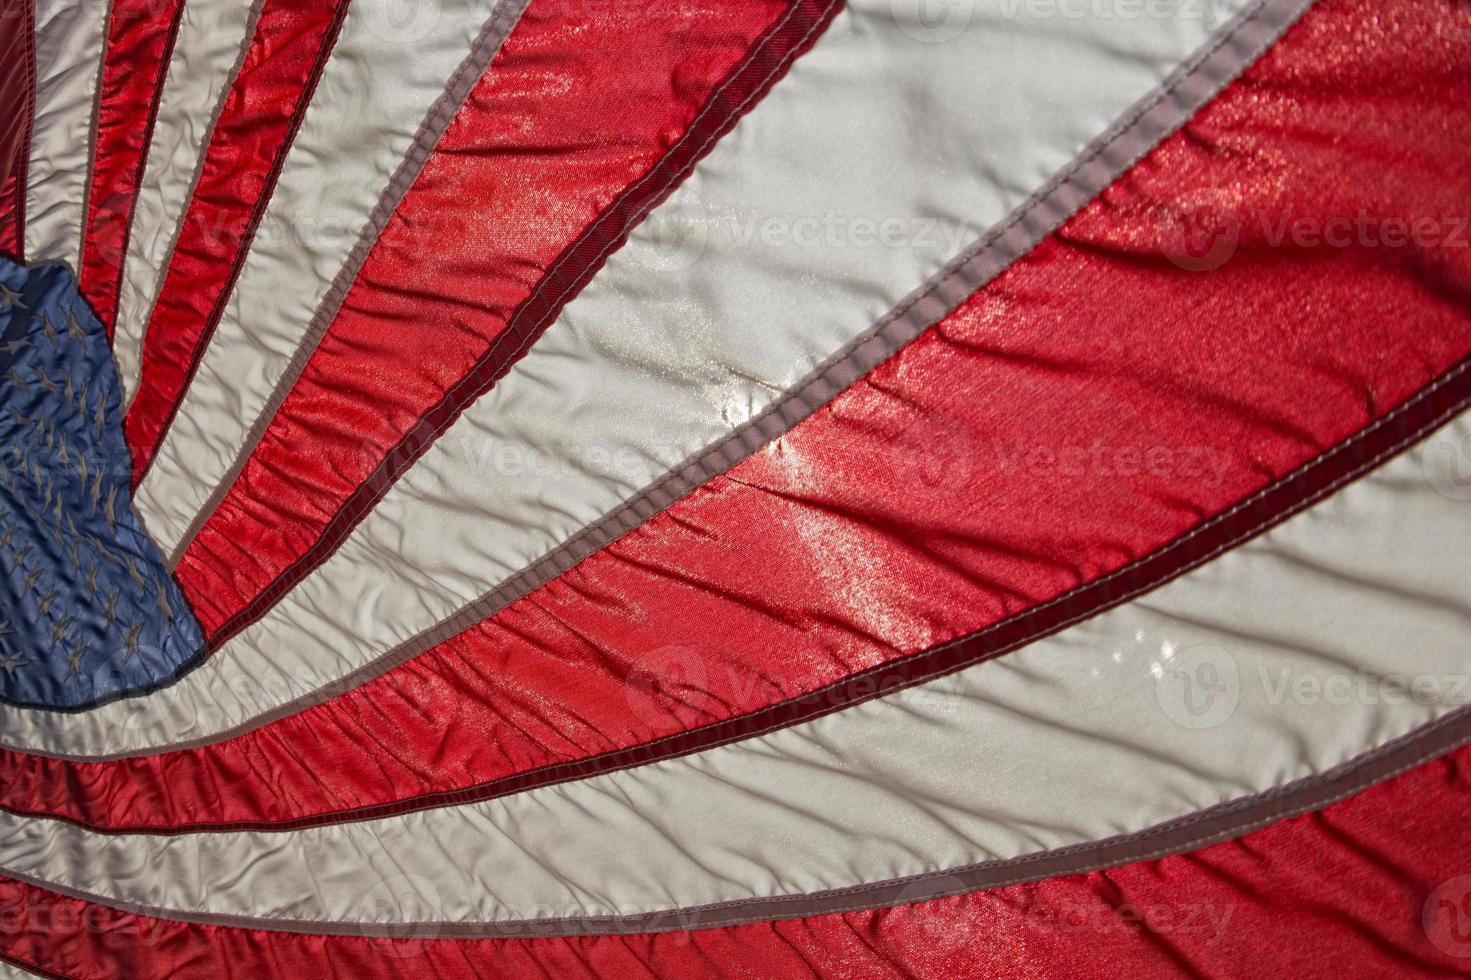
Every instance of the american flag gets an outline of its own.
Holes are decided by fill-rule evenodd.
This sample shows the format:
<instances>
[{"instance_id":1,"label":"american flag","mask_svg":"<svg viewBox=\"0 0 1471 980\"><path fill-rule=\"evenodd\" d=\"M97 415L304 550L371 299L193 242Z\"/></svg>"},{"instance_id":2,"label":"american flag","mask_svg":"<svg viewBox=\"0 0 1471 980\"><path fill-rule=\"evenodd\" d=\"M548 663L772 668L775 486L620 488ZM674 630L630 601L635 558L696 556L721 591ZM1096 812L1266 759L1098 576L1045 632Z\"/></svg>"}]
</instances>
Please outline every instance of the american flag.
<instances>
[{"instance_id":1,"label":"american flag","mask_svg":"<svg viewBox=\"0 0 1471 980\"><path fill-rule=\"evenodd\" d=\"M0 969L65 977L1443 977L1471 972L1471 3L1447 0L0 0Z\"/></svg>"}]
</instances>

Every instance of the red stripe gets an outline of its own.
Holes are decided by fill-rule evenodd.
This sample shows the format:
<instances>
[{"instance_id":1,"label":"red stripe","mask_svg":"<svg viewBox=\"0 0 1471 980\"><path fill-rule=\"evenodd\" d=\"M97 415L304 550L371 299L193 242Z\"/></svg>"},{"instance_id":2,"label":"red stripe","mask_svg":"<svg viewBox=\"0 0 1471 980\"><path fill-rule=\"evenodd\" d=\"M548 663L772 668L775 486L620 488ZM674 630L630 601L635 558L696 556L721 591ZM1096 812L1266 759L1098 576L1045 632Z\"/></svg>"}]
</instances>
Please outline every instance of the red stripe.
<instances>
[{"instance_id":1,"label":"red stripe","mask_svg":"<svg viewBox=\"0 0 1471 980\"><path fill-rule=\"evenodd\" d=\"M339 313L224 501L186 552L178 568L179 580L215 647L249 623L328 556L406 468L533 343L647 209L664 196L813 39L837 7L837 0L648 1L594 6L568 0L532 3L380 238Z\"/></svg>"},{"instance_id":2,"label":"red stripe","mask_svg":"<svg viewBox=\"0 0 1471 980\"><path fill-rule=\"evenodd\" d=\"M18 261L24 261L24 233L29 147L34 110L35 50L34 8L31 0L0 0L0 253Z\"/></svg>"},{"instance_id":3,"label":"red stripe","mask_svg":"<svg viewBox=\"0 0 1471 980\"><path fill-rule=\"evenodd\" d=\"M99 87L92 170L82 231L79 288L111 336L115 317L123 256L126 250L137 195L166 74L183 8L183 0L113 0L110 6Z\"/></svg>"},{"instance_id":4,"label":"red stripe","mask_svg":"<svg viewBox=\"0 0 1471 980\"><path fill-rule=\"evenodd\" d=\"M1471 949L1471 751L1463 748L1330 806L1194 852L1098 871L874 910L705 929L692 917L693 931L570 938L528 938L487 940L438 939L433 926L405 928L402 938L332 937L188 924L127 914L0 878L0 952L25 966L49 969L82 980L107 977L533 977L1030 977L1035 978L1205 976L1269 980L1288 977L1378 978L1464 975Z\"/></svg>"},{"instance_id":5,"label":"red stripe","mask_svg":"<svg viewBox=\"0 0 1471 980\"><path fill-rule=\"evenodd\" d=\"M1423 2L1403 10L1391 35L1366 0L1338 0L1318 7L1257 66L1056 235L940 324L769 448L488 621L349 694L220 745L117 762L77 764L14 753L0 753L0 792L8 808L136 829L317 820L353 808L438 803L457 791L491 792L628 761L608 753L749 715L840 683L841 704L864 694L844 679L867 669L870 694L896 659L993 626L1083 585L1093 589L1084 611L1117 599L1102 577L1159 549L1383 417L1471 351L1471 247L1280 247L1267 239L1285 216L1320 225L1341 214L1416 218L1455 215L1471 196L1457 135L1471 126L1471 73L1452 74L1433 102L1390 84L1406 74L1421 78L1450 7ZM1235 256L1210 273L1188 272L1161 257L1179 187L1229 189L1242 235ZM1279 517L1334 474L1351 471L1392 428L1341 449L1324 465L1237 517L1236 534ZM1363 141L1393 134L1406 173L1445 171L1440 181L1397 180ZM636 681L684 669L694 689L644 691ZM1425 422L1464 394L1447 385L1427 400ZM1166 578L1193 559L1187 549L1145 577ZM1394 94L1343 102L1340 85ZM921 665L894 667L892 680L910 679Z\"/></svg>"},{"instance_id":6,"label":"red stripe","mask_svg":"<svg viewBox=\"0 0 1471 980\"><path fill-rule=\"evenodd\" d=\"M125 433L133 455L135 477L141 478L173 416L225 308L281 170L348 11L349 0L305 4L291 0L271 0L263 5L247 52L212 133L201 170L145 332L139 391L125 419Z\"/></svg>"}]
</instances>

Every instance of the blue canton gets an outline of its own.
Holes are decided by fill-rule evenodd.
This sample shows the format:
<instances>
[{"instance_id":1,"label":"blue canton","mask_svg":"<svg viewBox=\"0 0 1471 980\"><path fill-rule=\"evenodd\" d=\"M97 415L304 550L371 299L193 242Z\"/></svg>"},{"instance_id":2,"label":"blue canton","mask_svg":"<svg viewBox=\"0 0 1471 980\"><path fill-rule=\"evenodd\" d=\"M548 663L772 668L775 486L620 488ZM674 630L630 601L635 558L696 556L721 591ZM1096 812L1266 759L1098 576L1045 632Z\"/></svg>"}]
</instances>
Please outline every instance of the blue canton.
<instances>
[{"instance_id":1,"label":"blue canton","mask_svg":"<svg viewBox=\"0 0 1471 980\"><path fill-rule=\"evenodd\" d=\"M130 489L130 458L122 434L119 380L105 330L76 291L70 271L62 266L23 267L0 259L0 531L0 699L13 704L58 708L79 708L168 680L203 648L202 633L156 548L133 513Z\"/></svg>"}]
</instances>

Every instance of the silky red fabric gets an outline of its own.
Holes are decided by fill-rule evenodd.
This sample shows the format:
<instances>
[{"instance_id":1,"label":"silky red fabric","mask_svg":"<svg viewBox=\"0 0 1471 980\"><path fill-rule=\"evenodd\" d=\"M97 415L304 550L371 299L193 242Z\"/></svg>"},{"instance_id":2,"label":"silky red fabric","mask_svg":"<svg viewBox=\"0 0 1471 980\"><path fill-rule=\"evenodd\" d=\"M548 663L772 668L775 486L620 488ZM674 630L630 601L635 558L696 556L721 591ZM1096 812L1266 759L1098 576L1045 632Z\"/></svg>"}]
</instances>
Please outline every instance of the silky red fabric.
<instances>
[{"instance_id":1,"label":"silky red fabric","mask_svg":"<svg viewBox=\"0 0 1471 980\"><path fill-rule=\"evenodd\" d=\"M0 253L17 261L23 261L27 156L34 102L32 87L35 71L33 4L28 0L0 0Z\"/></svg>"},{"instance_id":2,"label":"silky red fabric","mask_svg":"<svg viewBox=\"0 0 1471 980\"><path fill-rule=\"evenodd\" d=\"M1387 12L1366 0L1331 0L1318 6L1248 73L1063 229L942 323L772 446L498 615L353 692L219 745L91 765L0 751L0 799L9 808L110 827L168 828L320 820L367 806L444 804L500 779L557 774L553 768L747 714L1023 611L1182 536L1229 505L1380 418L1471 351L1471 250L1447 243L1393 247L1272 244L1280 220L1323 224L1361 208L1378 223L1461 213L1471 191L1460 134L1471 130L1471 49L1438 43L1455 4L1423 0ZM1178 201L1230 201L1235 253L1210 270L1210 248L1184 252Z\"/></svg>"},{"instance_id":3,"label":"silky red fabric","mask_svg":"<svg viewBox=\"0 0 1471 980\"><path fill-rule=\"evenodd\" d=\"M251 41L210 137L203 163L144 334L139 389L124 422L125 433L137 472L150 460L215 329L254 238L255 232L348 10L348 1L301 3L296 0L270 0L262 4Z\"/></svg>"},{"instance_id":4,"label":"silky red fabric","mask_svg":"<svg viewBox=\"0 0 1471 980\"><path fill-rule=\"evenodd\" d=\"M548 327L645 209L671 188L817 35L838 0L658 0L590 5L580 0L539 0L530 5L382 233L334 320L234 485L182 557L176 576L214 646L253 620L334 550L400 474Z\"/></svg>"},{"instance_id":5,"label":"silky red fabric","mask_svg":"<svg viewBox=\"0 0 1471 980\"><path fill-rule=\"evenodd\" d=\"M134 209L167 68L177 33L184 0L112 0L109 7L97 101L92 165L82 231L79 289L111 336L114 328L123 257L126 253Z\"/></svg>"},{"instance_id":6,"label":"silky red fabric","mask_svg":"<svg viewBox=\"0 0 1471 980\"><path fill-rule=\"evenodd\" d=\"M81 980L121 976L134 978L385 977L654 977L986 978L1141 978L1187 976L1241 980L1331 976L1339 980L1465 976L1471 968L1471 751L1464 748L1333 805L1199 851L1105 870L865 912L670 933L566 939L438 940L430 927L409 930L399 939L344 938L186 924L130 915L0 878L0 953L26 965L44 967Z\"/></svg>"}]
</instances>

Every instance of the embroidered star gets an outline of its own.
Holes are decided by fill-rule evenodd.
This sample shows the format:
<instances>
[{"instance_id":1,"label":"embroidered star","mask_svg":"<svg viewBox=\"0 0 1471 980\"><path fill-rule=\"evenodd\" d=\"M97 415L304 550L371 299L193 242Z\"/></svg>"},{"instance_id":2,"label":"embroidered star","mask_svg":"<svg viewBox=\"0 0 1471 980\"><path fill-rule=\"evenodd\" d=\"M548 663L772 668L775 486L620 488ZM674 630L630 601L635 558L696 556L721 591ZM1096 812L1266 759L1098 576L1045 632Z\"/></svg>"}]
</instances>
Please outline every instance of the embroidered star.
<instances>
[{"instance_id":1,"label":"embroidered star","mask_svg":"<svg viewBox=\"0 0 1471 980\"><path fill-rule=\"evenodd\" d=\"M20 654L0 654L0 670L4 670L8 678L13 678L15 670L29 664L29 660Z\"/></svg>"},{"instance_id":2,"label":"embroidered star","mask_svg":"<svg viewBox=\"0 0 1471 980\"><path fill-rule=\"evenodd\" d=\"M50 320L48 313L43 310L40 317L43 331L48 340L54 348L59 340L59 334Z\"/></svg>"},{"instance_id":3,"label":"embroidered star","mask_svg":"<svg viewBox=\"0 0 1471 980\"><path fill-rule=\"evenodd\" d=\"M66 314L68 325L68 335L74 339L81 340L85 340L87 336L85 330L72 312L69 309Z\"/></svg>"},{"instance_id":4,"label":"embroidered star","mask_svg":"<svg viewBox=\"0 0 1471 980\"><path fill-rule=\"evenodd\" d=\"M124 559L127 571L130 578L136 586L140 589L144 587L146 583L133 560L132 555L127 555Z\"/></svg>"},{"instance_id":5,"label":"embroidered star","mask_svg":"<svg viewBox=\"0 0 1471 980\"><path fill-rule=\"evenodd\" d=\"M115 530L116 527L117 517L115 512L118 487L115 485L110 488L103 506L103 513L109 528Z\"/></svg>"},{"instance_id":6,"label":"embroidered star","mask_svg":"<svg viewBox=\"0 0 1471 980\"><path fill-rule=\"evenodd\" d=\"M13 367L8 374L9 380L11 384L25 394L30 394L30 386L24 377L19 374Z\"/></svg>"},{"instance_id":7,"label":"embroidered star","mask_svg":"<svg viewBox=\"0 0 1471 980\"><path fill-rule=\"evenodd\" d=\"M70 627L72 622L70 615L64 615L54 622L50 630L50 637L53 645L59 645L64 638L67 631Z\"/></svg>"},{"instance_id":8,"label":"embroidered star","mask_svg":"<svg viewBox=\"0 0 1471 980\"><path fill-rule=\"evenodd\" d=\"M167 620L171 620L174 614L164 589L160 588L156 594L156 605L162 617Z\"/></svg>"},{"instance_id":9,"label":"embroidered star","mask_svg":"<svg viewBox=\"0 0 1471 980\"><path fill-rule=\"evenodd\" d=\"M85 648L79 644L74 646L67 658L68 668L64 679L68 679L80 673L81 660L85 655Z\"/></svg>"},{"instance_id":10,"label":"embroidered star","mask_svg":"<svg viewBox=\"0 0 1471 980\"><path fill-rule=\"evenodd\" d=\"M38 617L44 617L48 614L51 607L59 597L53 587L38 598L37 606L38 612Z\"/></svg>"},{"instance_id":11,"label":"embroidered star","mask_svg":"<svg viewBox=\"0 0 1471 980\"><path fill-rule=\"evenodd\" d=\"M21 302L22 294L7 287L0 283L0 301L4 302L8 308L30 309L30 307Z\"/></svg>"},{"instance_id":12,"label":"embroidered star","mask_svg":"<svg viewBox=\"0 0 1471 980\"><path fill-rule=\"evenodd\" d=\"M9 355L17 355L29 345L29 338L25 337L21 337L13 341L8 342L0 346Z\"/></svg>"},{"instance_id":13,"label":"embroidered star","mask_svg":"<svg viewBox=\"0 0 1471 980\"><path fill-rule=\"evenodd\" d=\"M140 637L142 628L141 624L134 622L126 633L124 639L125 652L122 661L125 665L138 652L140 644Z\"/></svg>"}]
</instances>

